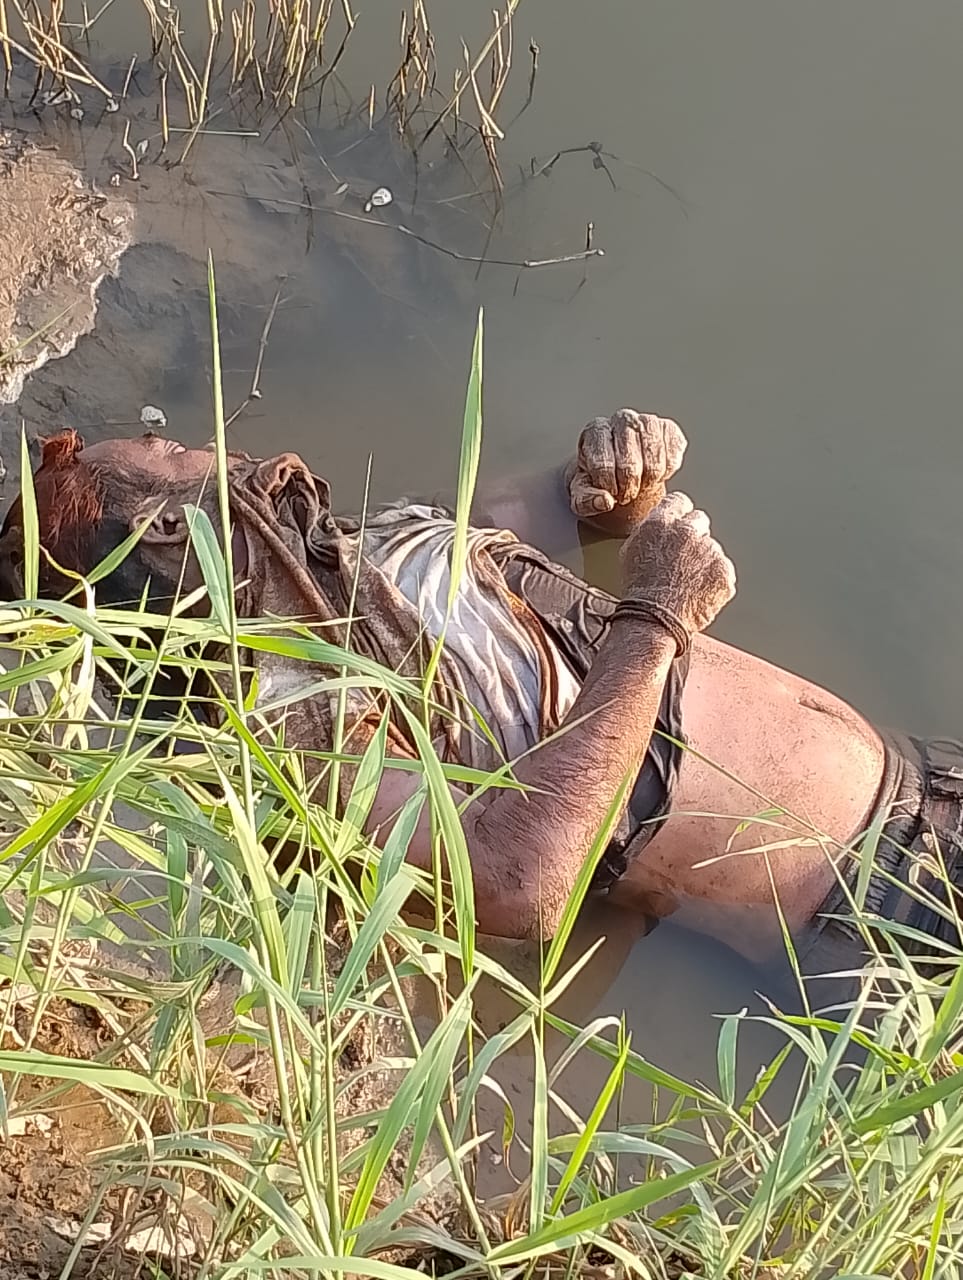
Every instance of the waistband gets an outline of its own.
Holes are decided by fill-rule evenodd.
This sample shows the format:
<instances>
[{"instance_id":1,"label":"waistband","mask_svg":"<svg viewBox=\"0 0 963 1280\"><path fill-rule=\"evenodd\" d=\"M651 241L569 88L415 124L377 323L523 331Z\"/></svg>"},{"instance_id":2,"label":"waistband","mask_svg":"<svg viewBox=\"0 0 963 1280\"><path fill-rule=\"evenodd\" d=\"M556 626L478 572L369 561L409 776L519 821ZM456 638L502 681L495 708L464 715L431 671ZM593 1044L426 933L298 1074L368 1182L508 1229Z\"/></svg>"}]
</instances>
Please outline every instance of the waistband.
<instances>
[{"instance_id":1,"label":"waistband","mask_svg":"<svg viewBox=\"0 0 963 1280\"><path fill-rule=\"evenodd\" d=\"M920 739L892 731L881 732L885 753L883 777L868 831L880 831L874 849L870 835L863 839L861 847L850 852L837 869L839 879L822 904L802 952L807 955L819 947L820 959L857 960L865 946L856 922L848 918L855 900L866 916L900 923L899 946L912 954L942 949L929 947L930 940L963 946L957 920L963 911L963 827L963 744L949 739ZM861 904L858 899L865 875L863 858L873 858Z\"/></svg>"}]
</instances>

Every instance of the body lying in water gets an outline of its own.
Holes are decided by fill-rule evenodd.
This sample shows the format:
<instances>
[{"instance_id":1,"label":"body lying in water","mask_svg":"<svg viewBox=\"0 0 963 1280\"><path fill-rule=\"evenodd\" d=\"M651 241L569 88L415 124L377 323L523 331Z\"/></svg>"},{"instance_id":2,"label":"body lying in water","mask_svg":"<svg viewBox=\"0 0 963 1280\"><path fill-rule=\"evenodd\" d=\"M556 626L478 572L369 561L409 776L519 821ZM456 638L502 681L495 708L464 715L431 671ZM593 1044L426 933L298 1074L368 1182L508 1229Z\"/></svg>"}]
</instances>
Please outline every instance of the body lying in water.
<instances>
[{"instance_id":1,"label":"body lying in water","mask_svg":"<svg viewBox=\"0 0 963 1280\"><path fill-rule=\"evenodd\" d=\"M858 960L859 937L845 919L857 884L861 856L874 858L864 909L904 927L903 936L937 957L946 941L959 945L955 895L948 902L942 865L952 882L963 866L963 749L878 731L844 701L802 679L703 634L735 592L735 572L702 513L682 493L664 493L686 451L683 433L673 421L624 409L584 428L575 458L559 473L473 512L468 564L454 605L434 691L440 710L433 729L444 758L489 771L507 760L526 791L491 788L465 808L464 825L473 866L479 929L513 939L552 935L573 884L625 778L631 780L628 804L594 878L595 891L648 920L667 916L727 943L755 963L783 951L781 913L801 952L814 949L822 964ZM261 461L240 454L230 456L233 563L240 615L308 618L326 624L336 642L353 597L352 648L416 676L446 614L454 524L447 510L404 502L376 512L365 525L332 515L329 488L293 453ZM148 530L123 565L97 586L99 600L138 604L144 591L161 608L201 583L189 542L185 503L216 511L212 453L151 436L85 446L72 431L48 440L35 481L42 542L55 565L86 573L151 515ZM564 511L623 541L621 600L594 589L537 551ZM285 745L319 752L331 742L331 696L314 693L286 713ZM320 676L303 664L258 654L259 698L290 697ZM414 771L387 770L371 813L370 830L384 834L420 781ZM0 589L9 600L21 593L22 534L19 501L7 515L0 541ZM349 749L361 752L381 718L382 707L360 698L349 709ZM429 866L432 840L425 818L409 846L410 861ZM395 755L415 755L401 715L388 740ZM55 594L66 581L44 560L42 589Z\"/></svg>"}]
</instances>

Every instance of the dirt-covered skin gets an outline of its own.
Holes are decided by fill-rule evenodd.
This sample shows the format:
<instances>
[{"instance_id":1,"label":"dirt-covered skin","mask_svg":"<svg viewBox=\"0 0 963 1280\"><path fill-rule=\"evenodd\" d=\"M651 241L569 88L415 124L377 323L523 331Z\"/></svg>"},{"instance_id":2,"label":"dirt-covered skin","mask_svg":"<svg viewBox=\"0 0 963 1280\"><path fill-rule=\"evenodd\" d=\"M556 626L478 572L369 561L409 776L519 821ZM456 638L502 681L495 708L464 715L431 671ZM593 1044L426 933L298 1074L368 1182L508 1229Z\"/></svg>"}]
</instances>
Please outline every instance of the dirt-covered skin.
<instances>
[{"instance_id":1,"label":"dirt-covered skin","mask_svg":"<svg viewBox=\"0 0 963 1280\"><path fill-rule=\"evenodd\" d=\"M65 355L95 325L98 287L105 276L113 272L130 242L133 209L125 199L97 190L71 163L51 149L39 148L18 131L0 128L0 386L0 403L12 404L20 397L27 374L53 359Z\"/></svg>"}]
</instances>

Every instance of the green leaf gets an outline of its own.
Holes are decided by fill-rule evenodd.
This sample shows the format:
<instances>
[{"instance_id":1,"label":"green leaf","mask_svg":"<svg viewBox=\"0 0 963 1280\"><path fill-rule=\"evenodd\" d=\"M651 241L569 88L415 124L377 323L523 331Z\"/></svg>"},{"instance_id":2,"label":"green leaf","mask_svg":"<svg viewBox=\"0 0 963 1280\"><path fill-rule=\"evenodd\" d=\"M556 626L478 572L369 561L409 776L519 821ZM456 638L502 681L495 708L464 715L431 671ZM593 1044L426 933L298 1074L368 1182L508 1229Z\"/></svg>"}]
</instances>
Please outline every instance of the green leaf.
<instances>
[{"instance_id":1,"label":"green leaf","mask_svg":"<svg viewBox=\"0 0 963 1280\"><path fill-rule=\"evenodd\" d=\"M363 833L383 775L386 751L389 716L387 710L382 716L377 729L362 755L338 834L333 857L340 858Z\"/></svg>"},{"instance_id":2,"label":"green leaf","mask_svg":"<svg viewBox=\"0 0 963 1280\"><path fill-rule=\"evenodd\" d=\"M556 1215L564 1204L565 1196L581 1167L599 1130L607 1110L618 1088L622 1085L625 1075L625 1066L630 1048L630 1038L625 1037L617 1060L609 1074L575 1145L571 1157L553 1196L549 1214Z\"/></svg>"},{"instance_id":3,"label":"green leaf","mask_svg":"<svg viewBox=\"0 0 963 1280\"><path fill-rule=\"evenodd\" d=\"M649 1205L674 1195L696 1182L706 1179L722 1167L722 1161L715 1161L661 1178L652 1178L642 1185L589 1205L567 1216L551 1220L541 1228L520 1239L508 1241L492 1250L488 1256L489 1264L519 1263L568 1246L584 1234L597 1232L613 1222L638 1212Z\"/></svg>"},{"instance_id":4,"label":"green leaf","mask_svg":"<svg viewBox=\"0 0 963 1280\"><path fill-rule=\"evenodd\" d=\"M717 1043L717 1065L721 1095L727 1106L733 1107L735 1099L736 1073L736 1053L739 1024L743 1019L742 1015L728 1015L723 1020Z\"/></svg>"},{"instance_id":5,"label":"green leaf","mask_svg":"<svg viewBox=\"0 0 963 1280\"><path fill-rule=\"evenodd\" d=\"M634 784L636 774L632 773L623 780L607 811L601 827L591 845L567 900L543 965L542 974L542 985L548 985L552 980L560 963L585 899L590 889L596 870L622 814L630 787Z\"/></svg>"},{"instance_id":6,"label":"green leaf","mask_svg":"<svg viewBox=\"0 0 963 1280\"><path fill-rule=\"evenodd\" d=\"M402 872L392 878L377 894L369 912L344 962L331 999L330 1017L335 1017L344 1007L351 996L374 952L390 927L398 918L398 913L411 893L415 883L410 873Z\"/></svg>"},{"instance_id":7,"label":"green leaf","mask_svg":"<svg viewBox=\"0 0 963 1280\"><path fill-rule=\"evenodd\" d=\"M76 1082L101 1091L124 1092L171 1099L178 1096L176 1092L147 1077L131 1070L104 1063L87 1062L34 1050L0 1051L0 1072Z\"/></svg>"},{"instance_id":8,"label":"green leaf","mask_svg":"<svg viewBox=\"0 0 963 1280\"><path fill-rule=\"evenodd\" d=\"M224 555L211 521L204 508L185 503L184 510L188 520L190 539L199 563L214 617L226 635L230 634L231 625L230 600L225 580L225 568Z\"/></svg>"},{"instance_id":9,"label":"green leaf","mask_svg":"<svg viewBox=\"0 0 963 1280\"><path fill-rule=\"evenodd\" d=\"M423 1115L427 1107L432 1115L448 1083L449 1072L469 1021L470 1013L469 994L471 988L466 988L452 1005L445 1018L436 1029L401 1083L373 1137L369 1141L364 1164L344 1220L345 1234L354 1234L367 1217L381 1176L415 1110L419 1107L419 1132L424 1132ZM410 1163L415 1164L417 1160L413 1150Z\"/></svg>"},{"instance_id":10,"label":"green leaf","mask_svg":"<svg viewBox=\"0 0 963 1280\"><path fill-rule=\"evenodd\" d=\"M963 1090L963 1069L933 1084L925 1086L894 1101L886 1103L853 1122L854 1132L861 1135L880 1129L885 1129L903 1120L917 1116L927 1109Z\"/></svg>"},{"instance_id":11,"label":"green leaf","mask_svg":"<svg viewBox=\"0 0 963 1280\"><path fill-rule=\"evenodd\" d=\"M35 491L25 425L21 432L21 495L24 557L22 590L27 600L36 597L38 593L40 546L39 524Z\"/></svg>"}]
</instances>

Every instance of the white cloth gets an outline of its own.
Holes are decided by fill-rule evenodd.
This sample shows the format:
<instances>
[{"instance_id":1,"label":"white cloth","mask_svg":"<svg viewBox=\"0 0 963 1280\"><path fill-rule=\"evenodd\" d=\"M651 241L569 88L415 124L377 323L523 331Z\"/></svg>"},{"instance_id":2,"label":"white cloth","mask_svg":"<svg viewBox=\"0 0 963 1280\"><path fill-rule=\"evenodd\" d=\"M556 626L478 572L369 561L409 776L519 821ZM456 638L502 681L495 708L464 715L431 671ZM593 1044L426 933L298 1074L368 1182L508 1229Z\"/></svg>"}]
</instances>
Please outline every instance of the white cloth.
<instances>
[{"instance_id":1,"label":"white cloth","mask_svg":"<svg viewBox=\"0 0 963 1280\"><path fill-rule=\"evenodd\" d=\"M458 756L465 765L490 771L506 760L514 760L540 740L543 672L539 651L507 603L501 576L487 551L494 544L515 541L513 533L494 529L469 529L466 567L450 615L444 644L460 675L461 687L454 691L463 705ZM364 554L416 609L426 633L434 642L442 632L447 612L455 523L445 511L427 505L401 504L380 509L369 519L364 536ZM579 683L546 634L544 649L554 669L554 693L548 708L548 718L555 725L559 724L578 695Z\"/></svg>"}]
</instances>

